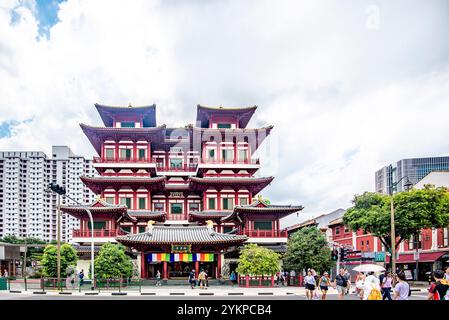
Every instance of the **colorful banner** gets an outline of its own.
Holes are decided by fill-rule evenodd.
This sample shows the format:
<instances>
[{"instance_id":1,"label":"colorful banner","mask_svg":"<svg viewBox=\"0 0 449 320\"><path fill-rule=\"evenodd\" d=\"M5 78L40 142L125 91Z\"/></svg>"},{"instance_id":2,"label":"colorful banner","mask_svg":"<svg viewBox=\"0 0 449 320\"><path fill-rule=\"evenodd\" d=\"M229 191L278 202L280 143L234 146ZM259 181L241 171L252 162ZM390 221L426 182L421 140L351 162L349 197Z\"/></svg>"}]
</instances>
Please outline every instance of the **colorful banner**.
<instances>
[{"instance_id":1,"label":"colorful banner","mask_svg":"<svg viewBox=\"0 0 449 320\"><path fill-rule=\"evenodd\" d=\"M195 261L204 262L214 262L214 254L212 253L156 253L151 254L147 254L147 262L165 262L163 261L171 262L197 262Z\"/></svg>"}]
</instances>

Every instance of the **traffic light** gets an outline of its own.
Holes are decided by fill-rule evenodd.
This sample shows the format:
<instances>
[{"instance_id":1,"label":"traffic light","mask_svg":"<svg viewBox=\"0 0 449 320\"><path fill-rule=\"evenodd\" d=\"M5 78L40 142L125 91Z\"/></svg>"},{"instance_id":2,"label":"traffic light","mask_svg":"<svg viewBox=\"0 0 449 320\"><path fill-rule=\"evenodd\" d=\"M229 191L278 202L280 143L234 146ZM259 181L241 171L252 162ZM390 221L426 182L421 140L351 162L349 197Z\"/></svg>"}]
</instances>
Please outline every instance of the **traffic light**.
<instances>
[{"instance_id":1,"label":"traffic light","mask_svg":"<svg viewBox=\"0 0 449 320\"><path fill-rule=\"evenodd\" d=\"M67 194L66 193L66 191L64 187L59 186L59 185L54 183L50 183L48 186L52 191L61 195Z\"/></svg>"},{"instance_id":2,"label":"traffic light","mask_svg":"<svg viewBox=\"0 0 449 320\"><path fill-rule=\"evenodd\" d=\"M345 260L346 256L346 249L344 248L340 248L340 259L341 261Z\"/></svg>"},{"instance_id":3,"label":"traffic light","mask_svg":"<svg viewBox=\"0 0 449 320\"><path fill-rule=\"evenodd\" d=\"M331 255L332 253L332 261L337 261L338 259L338 253L337 249L333 249Z\"/></svg>"}]
</instances>

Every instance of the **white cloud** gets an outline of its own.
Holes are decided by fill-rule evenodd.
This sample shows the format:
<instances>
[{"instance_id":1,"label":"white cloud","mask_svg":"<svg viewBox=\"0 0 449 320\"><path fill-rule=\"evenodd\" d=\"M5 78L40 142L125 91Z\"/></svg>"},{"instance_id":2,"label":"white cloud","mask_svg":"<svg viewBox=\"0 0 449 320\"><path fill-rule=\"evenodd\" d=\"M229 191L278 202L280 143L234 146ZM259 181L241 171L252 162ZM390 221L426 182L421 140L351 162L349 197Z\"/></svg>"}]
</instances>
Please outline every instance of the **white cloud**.
<instances>
[{"instance_id":1,"label":"white cloud","mask_svg":"<svg viewBox=\"0 0 449 320\"><path fill-rule=\"evenodd\" d=\"M219 2L131 1L125 6L122 1L68 1L61 4L58 23L50 29L50 39L39 38L34 6L14 1L2 2L0 12L0 121L19 121L11 136L0 139L0 149L31 149L49 152L52 144L67 144L77 153L93 156L93 152L77 123L101 124L93 106L95 102L117 105L157 103L158 122L176 126L194 122L196 104L217 105L260 105L251 126L274 124L273 133L260 152L264 175L276 175L276 180L262 193L274 202L301 204L305 206L304 215L314 215L349 205L353 194L374 189L374 171L395 160L414 156L446 155L449 145L447 123L449 94L448 37L448 4L444 2L391 1L315 1L306 3L297 1L227 1ZM367 8L373 4L379 8L379 29L367 29ZM12 9L22 18L11 24ZM285 223L293 223L295 215Z\"/></svg>"}]
</instances>

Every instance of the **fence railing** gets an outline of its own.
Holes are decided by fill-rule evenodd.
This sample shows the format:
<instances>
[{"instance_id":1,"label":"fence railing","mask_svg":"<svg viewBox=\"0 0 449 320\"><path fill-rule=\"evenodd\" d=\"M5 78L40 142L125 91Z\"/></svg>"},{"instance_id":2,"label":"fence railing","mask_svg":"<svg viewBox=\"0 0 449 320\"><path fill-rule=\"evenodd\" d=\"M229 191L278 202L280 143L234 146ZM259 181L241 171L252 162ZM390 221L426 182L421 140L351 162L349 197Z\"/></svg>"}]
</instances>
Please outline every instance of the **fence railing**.
<instances>
[{"instance_id":1,"label":"fence railing","mask_svg":"<svg viewBox=\"0 0 449 320\"><path fill-rule=\"evenodd\" d=\"M261 230L258 229L254 230L250 230L242 231L239 233L247 235L249 237L287 237L287 235L288 235L286 230Z\"/></svg>"},{"instance_id":2,"label":"fence railing","mask_svg":"<svg viewBox=\"0 0 449 320\"><path fill-rule=\"evenodd\" d=\"M254 276L244 275L238 277L238 285L242 287L273 287L275 282L274 275L268 276Z\"/></svg>"}]
</instances>

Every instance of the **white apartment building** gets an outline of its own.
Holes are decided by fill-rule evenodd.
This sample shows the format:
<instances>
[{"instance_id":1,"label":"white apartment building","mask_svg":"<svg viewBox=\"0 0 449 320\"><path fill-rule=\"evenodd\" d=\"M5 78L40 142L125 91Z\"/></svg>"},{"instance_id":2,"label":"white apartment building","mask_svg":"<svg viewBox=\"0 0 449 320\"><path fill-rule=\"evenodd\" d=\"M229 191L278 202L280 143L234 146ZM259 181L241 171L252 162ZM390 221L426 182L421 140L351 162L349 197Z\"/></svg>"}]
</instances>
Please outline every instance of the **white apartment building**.
<instances>
[{"instance_id":1,"label":"white apartment building","mask_svg":"<svg viewBox=\"0 0 449 320\"><path fill-rule=\"evenodd\" d=\"M7 235L15 235L19 237L36 237L48 241L56 239L56 216L57 196L45 191L50 182L58 183L66 188L68 195L83 203L91 203L96 196L78 179L80 175L95 176L95 170L92 165L92 161L76 155L66 146L52 146L52 158L48 158L43 152L30 151L16 152L12 151L0 152L0 237ZM73 228L78 228L78 221L72 217L62 213L61 220L61 240L70 242ZM67 203L62 197L61 204Z\"/></svg>"}]
</instances>

